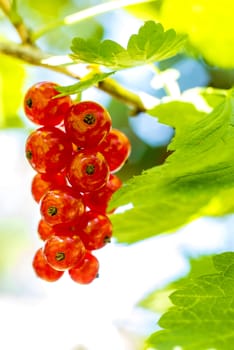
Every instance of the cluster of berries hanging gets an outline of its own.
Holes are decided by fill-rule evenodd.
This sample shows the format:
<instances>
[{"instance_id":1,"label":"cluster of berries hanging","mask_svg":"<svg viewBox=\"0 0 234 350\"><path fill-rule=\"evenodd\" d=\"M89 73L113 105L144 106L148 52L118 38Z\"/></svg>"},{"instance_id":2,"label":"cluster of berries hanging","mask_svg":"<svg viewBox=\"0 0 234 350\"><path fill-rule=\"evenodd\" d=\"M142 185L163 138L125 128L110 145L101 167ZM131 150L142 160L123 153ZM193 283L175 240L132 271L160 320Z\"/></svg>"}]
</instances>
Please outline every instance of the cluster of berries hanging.
<instances>
[{"instance_id":1,"label":"cluster of berries hanging","mask_svg":"<svg viewBox=\"0 0 234 350\"><path fill-rule=\"evenodd\" d=\"M31 186L32 196L40 206L40 220L38 226L38 234L44 245L35 252L32 264L37 276L47 281L56 281L67 271L72 279L78 283L87 284L93 281L98 274L99 262L93 251L104 247L110 240L112 236L112 226L107 209L112 194L120 188L122 183L115 173L123 166L130 154L131 146L128 137L119 130L112 128L112 120L107 110L101 105L92 101L75 102L68 96L58 97L57 84L45 81L33 85L26 93L24 101L24 111L29 120L40 126L27 137L25 149L27 158L30 164L35 171Z\"/></svg>"}]
</instances>

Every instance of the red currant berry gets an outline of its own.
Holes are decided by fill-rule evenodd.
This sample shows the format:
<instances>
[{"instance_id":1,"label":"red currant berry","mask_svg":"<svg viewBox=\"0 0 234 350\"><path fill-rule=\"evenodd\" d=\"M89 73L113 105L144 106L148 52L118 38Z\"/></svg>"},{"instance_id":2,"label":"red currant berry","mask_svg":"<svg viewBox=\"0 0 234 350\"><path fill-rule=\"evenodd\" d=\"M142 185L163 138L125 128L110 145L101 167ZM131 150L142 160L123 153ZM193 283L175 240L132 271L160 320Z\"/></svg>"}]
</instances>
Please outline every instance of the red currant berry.
<instances>
[{"instance_id":1,"label":"red currant berry","mask_svg":"<svg viewBox=\"0 0 234 350\"><path fill-rule=\"evenodd\" d=\"M81 265L79 264L76 266L68 270L68 272L73 281L74 281L81 284L88 284L92 282L96 277L98 277L99 266L99 262L97 258L89 252L86 252L84 259Z\"/></svg>"},{"instance_id":2,"label":"red currant berry","mask_svg":"<svg viewBox=\"0 0 234 350\"><path fill-rule=\"evenodd\" d=\"M39 223L38 224L37 231L40 239L44 241L46 240L55 234L55 232L52 226L45 221L44 219L40 219Z\"/></svg>"},{"instance_id":3,"label":"red currant berry","mask_svg":"<svg viewBox=\"0 0 234 350\"><path fill-rule=\"evenodd\" d=\"M36 130L30 134L26 141L26 145L25 149L27 158L32 167L39 173L57 173L65 167L69 161L72 153L72 146L67 136L64 132L59 129L55 127L43 127Z\"/></svg>"},{"instance_id":4,"label":"red currant berry","mask_svg":"<svg viewBox=\"0 0 234 350\"><path fill-rule=\"evenodd\" d=\"M66 184L66 179L64 174L60 172L54 175L52 174L51 176L49 175L39 173L35 174L32 180L31 187L32 197L33 195L34 200L38 203L46 192L50 189L58 187L65 186Z\"/></svg>"},{"instance_id":5,"label":"red currant berry","mask_svg":"<svg viewBox=\"0 0 234 350\"><path fill-rule=\"evenodd\" d=\"M80 221L82 216L78 218L78 219L68 223L64 223L53 225L53 232L56 234L54 235L62 236L60 235L64 236L65 235L71 237L80 235Z\"/></svg>"},{"instance_id":6,"label":"red currant berry","mask_svg":"<svg viewBox=\"0 0 234 350\"><path fill-rule=\"evenodd\" d=\"M91 211L88 211L82 216L80 224L80 236L87 250L94 250L99 249L103 247L110 242L112 235L112 224L110 220L106 215Z\"/></svg>"},{"instance_id":7,"label":"red currant berry","mask_svg":"<svg viewBox=\"0 0 234 350\"><path fill-rule=\"evenodd\" d=\"M85 205L91 209L92 210L104 213L107 211L108 204L114 192L116 192L122 185L122 181L114 174L110 174L109 180L108 181L106 185L97 191L93 191L85 193L83 197Z\"/></svg>"},{"instance_id":8,"label":"red currant berry","mask_svg":"<svg viewBox=\"0 0 234 350\"><path fill-rule=\"evenodd\" d=\"M81 240L78 236L74 237L62 236L51 236L45 243L43 252L46 258L49 265L55 269L59 271L63 271L67 269L71 268L78 264L82 262L84 258L86 250Z\"/></svg>"},{"instance_id":9,"label":"red currant berry","mask_svg":"<svg viewBox=\"0 0 234 350\"><path fill-rule=\"evenodd\" d=\"M99 104L95 102L89 101L84 101L82 102L74 103L70 109L69 113L64 117L64 122L67 133L71 139L77 146L89 148L95 147L97 145L106 137L109 132L111 128L112 122L111 118L108 112L104 107Z\"/></svg>"},{"instance_id":10,"label":"red currant berry","mask_svg":"<svg viewBox=\"0 0 234 350\"><path fill-rule=\"evenodd\" d=\"M72 191L68 188L63 188L65 189L50 190L45 194L41 201L40 207L40 211L43 219L48 223L52 225L61 224L61 223L66 224L78 219L82 215L84 211L84 205L82 199L78 195L74 196Z\"/></svg>"},{"instance_id":11,"label":"red currant berry","mask_svg":"<svg viewBox=\"0 0 234 350\"><path fill-rule=\"evenodd\" d=\"M111 172L116 172L122 168L129 156L131 152L131 144L127 136L121 131L117 129L111 129L111 130L107 136L102 142L99 146L99 151L103 154L107 161Z\"/></svg>"},{"instance_id":12,"label":"red currant berry","mask_svg":"<svg viewBox=\"0 0 234 350\"><path fill-rule=\"evenodd\" d=\"M104 155L109 165L111 173L116 172L124 165L130 154L131 150L131 146L130 142L128 138L124 133L117 129L112 129L105 139L103 141L99 146L99 148L100 152Z\"/></svg>"},{"instance_id":13,"label":"red currant berry","mask_svg":"<svg viewBox=\"0 0 234 350\"><path fill-rule=\"evenodd\" d=\"M59 93L56 89L59 85L55 83L51 82L44 81L44 82L37 83L31 87L30 87L25 96L24 101L24 110L26 115L29 119L36 124L47 126L54 126L58 124L62 121L64 117L67 113L72 103L70 96L66 96L55 98Z\"/></svg>"},{"instance_id":14,"label":"red currant berry","mask_svg":"<svg viewBox=\"0 0 234 350\"><path fill-rule=\"evenodd\" d=\"M60 271L56 270L49 265L41 247L40 249L38 249L34 256L32 264L34 270L37 276L42 279L49 282L53 282L56 281L61 278L61 277L64 273L64 271Z\"/></svg>"},{"instance_id":15,"label":"red currant berry","mask_svg":"<svg viewBox=\"0 0 234 350\"><path fill-rule=\"evenodd\" d=\"M70 183L75 188L80 189L81 192L87 192L97 190L106 185L109 178L110 173L109 171L109 167L106 160L103 155L99 152L95 152L81 151L74 155L71 162L70 166L68 167L68 171L67 176Z\"/></svg>"}]
</instances>

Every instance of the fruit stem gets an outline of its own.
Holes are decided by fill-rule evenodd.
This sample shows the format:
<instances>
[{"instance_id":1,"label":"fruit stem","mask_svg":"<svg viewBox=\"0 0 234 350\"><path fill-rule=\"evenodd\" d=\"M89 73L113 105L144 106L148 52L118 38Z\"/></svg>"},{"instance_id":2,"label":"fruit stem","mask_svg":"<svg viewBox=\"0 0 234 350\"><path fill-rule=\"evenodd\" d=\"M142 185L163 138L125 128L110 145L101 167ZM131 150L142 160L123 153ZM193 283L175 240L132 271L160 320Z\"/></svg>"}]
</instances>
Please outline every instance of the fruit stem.
<instances>
[{"instance_id":1,"label":"fruit stem","mask_svg":"<svg viewBox=\"0 0 234 350\"><path fill-rule=\"evenodd\" d=\"M57 252L55 258L57 261L61 261L65 259L65 254L62 252Z\"/></svg>"}]
</instances>

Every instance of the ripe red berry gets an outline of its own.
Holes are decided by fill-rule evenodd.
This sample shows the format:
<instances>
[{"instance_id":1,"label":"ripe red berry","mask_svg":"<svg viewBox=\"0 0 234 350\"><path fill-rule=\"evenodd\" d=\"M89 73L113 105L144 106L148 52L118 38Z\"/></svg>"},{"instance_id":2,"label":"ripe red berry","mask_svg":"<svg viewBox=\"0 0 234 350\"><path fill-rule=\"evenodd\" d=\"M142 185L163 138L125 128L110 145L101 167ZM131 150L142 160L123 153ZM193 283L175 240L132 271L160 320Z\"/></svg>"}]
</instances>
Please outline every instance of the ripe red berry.
<instances>
[{"instance_id":1,"label":"ripe red berry","mask_svg":"<svg viewBox=\"0 0 234 350\"><path fill-rule=\"evenodd\" d=\"M70 166L68 167L68 171L67 176L69 181L71 185L78 189L82 192L87 192L97 190L104 186L107 182L109 178L110 173L109 171L109 167L106 160L103 155L99 152L93 151L94 152L82 151L74 155L71 162Z\"/></svg>"},{"instance_id":2,"label":"ripe red berry","mask_svg":"<svg viewBox=\"0 0 234 350\"><path fill-rule=\"evenodd\" d=\"M122 181L114 174L110 174L109 180L105 186L98 190L85 193L83 197L85 205L91 209L92 210L104 213L107 211L108 204L114 192L116 192L122 185Z\"/></svg>"},{"instance_id":3,"label":"ripe red berry","mask_svg":"<svg viewBox=\"0 0 234 350\"><path fill-rule=\"evenodd\" d=\"M30 120L36 124L47 126L54 126L59 124L67 113L72 103L70 96L66 96L55 98L59 93L56 89L59 85L55 83L51 82L44 81L44 82L37 83L29 88L25 95L24 102L24 110L26 115Z\"/></svg>"},{"instance_id":4,"label":"ripe red berry","mask_svg":"<svg viewBox=\"0 0 234 350\"><path fill-rule=\"evenodd\" d=\"M35 272L38 277L46 281L51 282L57 281L64 273L65 272L56 270L49 265L45 256L42 248L41 248L37 250L33 258L32 265Z\"/></svg>"},{"instance_id":5,"label":"ripe red berry","mask_svg":"<svg viewBox=\"0 0 234 350\"><path fill-rule=\"evenodd\" d=\"M64 122L67 133L71 139L77 146L82 147L91 148L97 145L106 137L109 132L111 128L112 123L111 118L108 112L104 107L99 104L95 102L89 101L81 101L83 102L74 103L70 109L69 113L64 117Z\"/></svg>"},{"instance_id":6,"label":"ripe red berry","mask_svg":"<svg viewBox=\"0 0 234 350\"><path fill-rule=\"evenodd\" d=\"M51 236L55 234L55 232L52 226L47 222L43 219L40 219L39 223L38 224L37 231L40 239L44 241L51 237Z\"/></svg>"},{"instance_id":7,"label":"ripe red berry","mask_svg":"<svg viewBox=\"0 0 234 350\"><path fill-rule=\"evenodd\" d=\"M84 211L84 205L80 195L74 196L72 191L68 188L63 188L65 189L50 190L45 194L41 201L40 207L40 211L43 219L47 222L52 225L61 224L61 223L66 224L78 219L82 215Z\"/></svg>"},{"instance_id":8,"label":"ripe red berry","mask_svg":"<svg viewBox=\"0 0 234 350\"><path fill-rule=\"evenodd\" d=\"M53 232L56 233L54 234L59 236L61 235L65 235L71 237L80 235L80 223L82 216L78 218L78 219L68 223L62 223L54 225L53 226Z\"/></svg>"},{"instance_id":9,"label":"ripe red berry","mask_svg":"<svg viewBox=\"0 0 234 350\"><path fill-rule=\"evenodd\" d=\"M52 189L58 187L65 186L66 184L66 179L64 174L60 172L56 174L43 174L39 173L35 174L32 180L31 187L32 197L33 195L34 200L38 203L46 192L50 189Z\"/></svg>"},{"instance_id":10,"label":"ripe red berry","mask_svg":"<svg viewBox=\"0 0 234 350\"><path fill-rule=\"evenodd\" d=\"M112 224L110 220L106 215L97 212L89 211L82 216L80 223L80 236L87 250L94 250L99 249L103 247L110 242L112 235Z\"/></svg>"},{"instance_id":11,"label":"ripe red berry","mask_svg":"<svg viewBox=\"0 0 234 350\"><path fill-rule=\"evenodd\" d=\"M86 252L83 262L68 270L68 272L73 281L74 281L81 284L88 284L92 282L96 277L98 277L99 266L99 262L97 258L89 252Z\"/></svg>"},{"instance_id":12,"label":"ripe red berry","mask_svg":"<svg viewBox=\"0 0 234 350\"><path fill-rule=\"evenodd\" d=\"M65 236L51 236L45 243L43 251L49 265L55 269L59 271L63 271L67 269L71 268L78 264L82 262L84 258L86 250L81 240L78 236L71 237Z\"/></svg>"},{"instance_id":13,"label":"ripe red berry","mask_svg":"<svg viewBox=\"0 0 234 350\"><path fill-rule=\"evenodd\" d=\"M130 154L131 150L131 146L130 142L128 138L124 133L117 129L112 129L105 139L101 143L98 148L102 154L103 154L107 161L111 172L117 172L124 165Z\"/></svg>"},{"instance_id":14,"label":"ripe red berry","mask_svg":"<svg viewBox=\"0 0 234 350\"><path fill-rule=\"evenodd\" d=\"M114 192L118 190L122 184L121 180L113 173L120 169L126 161L131 151L130 143L126 135L117 129L112 129L112 121L109 113L102 105L91 101L73 102L69 96L58 97L58 84L45 81L34 85L25 93L24 106L24 111L29 120L41 126L27 137L25 148L26 156L30 164L36 173L32 180L31 187L32 196L40 206L41 217L37 230L40 239L44 241L44 247L39 249L33 259L33 267L37 276L47 281L57 281L67 269L70 276L77 283L86 284L91 283L98 275L99 261L91 252L103 247L112 239L112 224L107 214L108 204Z\"/></svg>"},{"instance_id":15,"label":"ripe red berry","mask_svg":"<svg viewBox=\"0 0 234 350\"><path fill-rule=\"evenodd\" d=\"M59 129L55 127L42 127L32 132L29 136L26 141L26 145L25 149L27 158L32 167L39 173L57 173L65 167L69 161L72 153L72 146L67 136L64 132Z\"/></svg>"}]
</instances>

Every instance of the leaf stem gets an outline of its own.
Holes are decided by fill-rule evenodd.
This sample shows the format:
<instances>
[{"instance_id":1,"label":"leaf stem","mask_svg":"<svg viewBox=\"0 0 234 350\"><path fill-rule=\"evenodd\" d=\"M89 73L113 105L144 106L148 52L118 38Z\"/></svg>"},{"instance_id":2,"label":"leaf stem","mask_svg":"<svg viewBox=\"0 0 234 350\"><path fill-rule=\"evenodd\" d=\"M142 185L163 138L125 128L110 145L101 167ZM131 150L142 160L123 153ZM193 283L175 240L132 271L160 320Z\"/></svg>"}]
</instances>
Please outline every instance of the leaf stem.
<instances>
[{"instance_id":1,"label":"leaf stem","mask_svg":"<svg viewBox=\"0 0 234 350\"><path fill-rule=\"evenodd\" d=\"M113 1L97 5L77 12L67 16L60 20L51 23L32 33L31 36L32 41L35 41L40 37L44 35L48 32L60 26L67 25L71 25L82 21L87 19L88 18L108 12L121 8L142 3L145 3L154 1L156 0L120 0L116 1Z\"/></svg>"},{"instance_id":2,"label":"leaf stem","mask_svg":"<svg viewBox=\"0 0 234 350\"><path fill-rule=\"evenodd\" d=\"M60 73L64 74L67 76L80 80L82 77L76 73L76 69L72 68L75 65L56 65L49 63L52 56L42 51L38 48L33 46L27 45L23 45L12 42L0 42L0 53L19 59L25 63L33 65L42 67ZM108 78L98 83L96 87L123 102L127 105L132 109L131 114L135 115L140 112L145 112L146 108L144 104L139 96L133 92L124 88L121 84L110 78Z\"/></svg>"},{"instance_id":3,"label":"leaf stem","mask_svg":"<svg viewBox=\"0 0 234 350\"><path fill-rule=\"evenodd\" d=\"M131 115L133 116L141 112L145 112L146 108L143 103L140 97L136 94L129 90L125 88L114 80L115 79L108 78L104 80L99 82L98 85L99 89L103 90L108 93L108 94L129 105L134 108L133 109Z\"/></svg>"}]
</instances>

